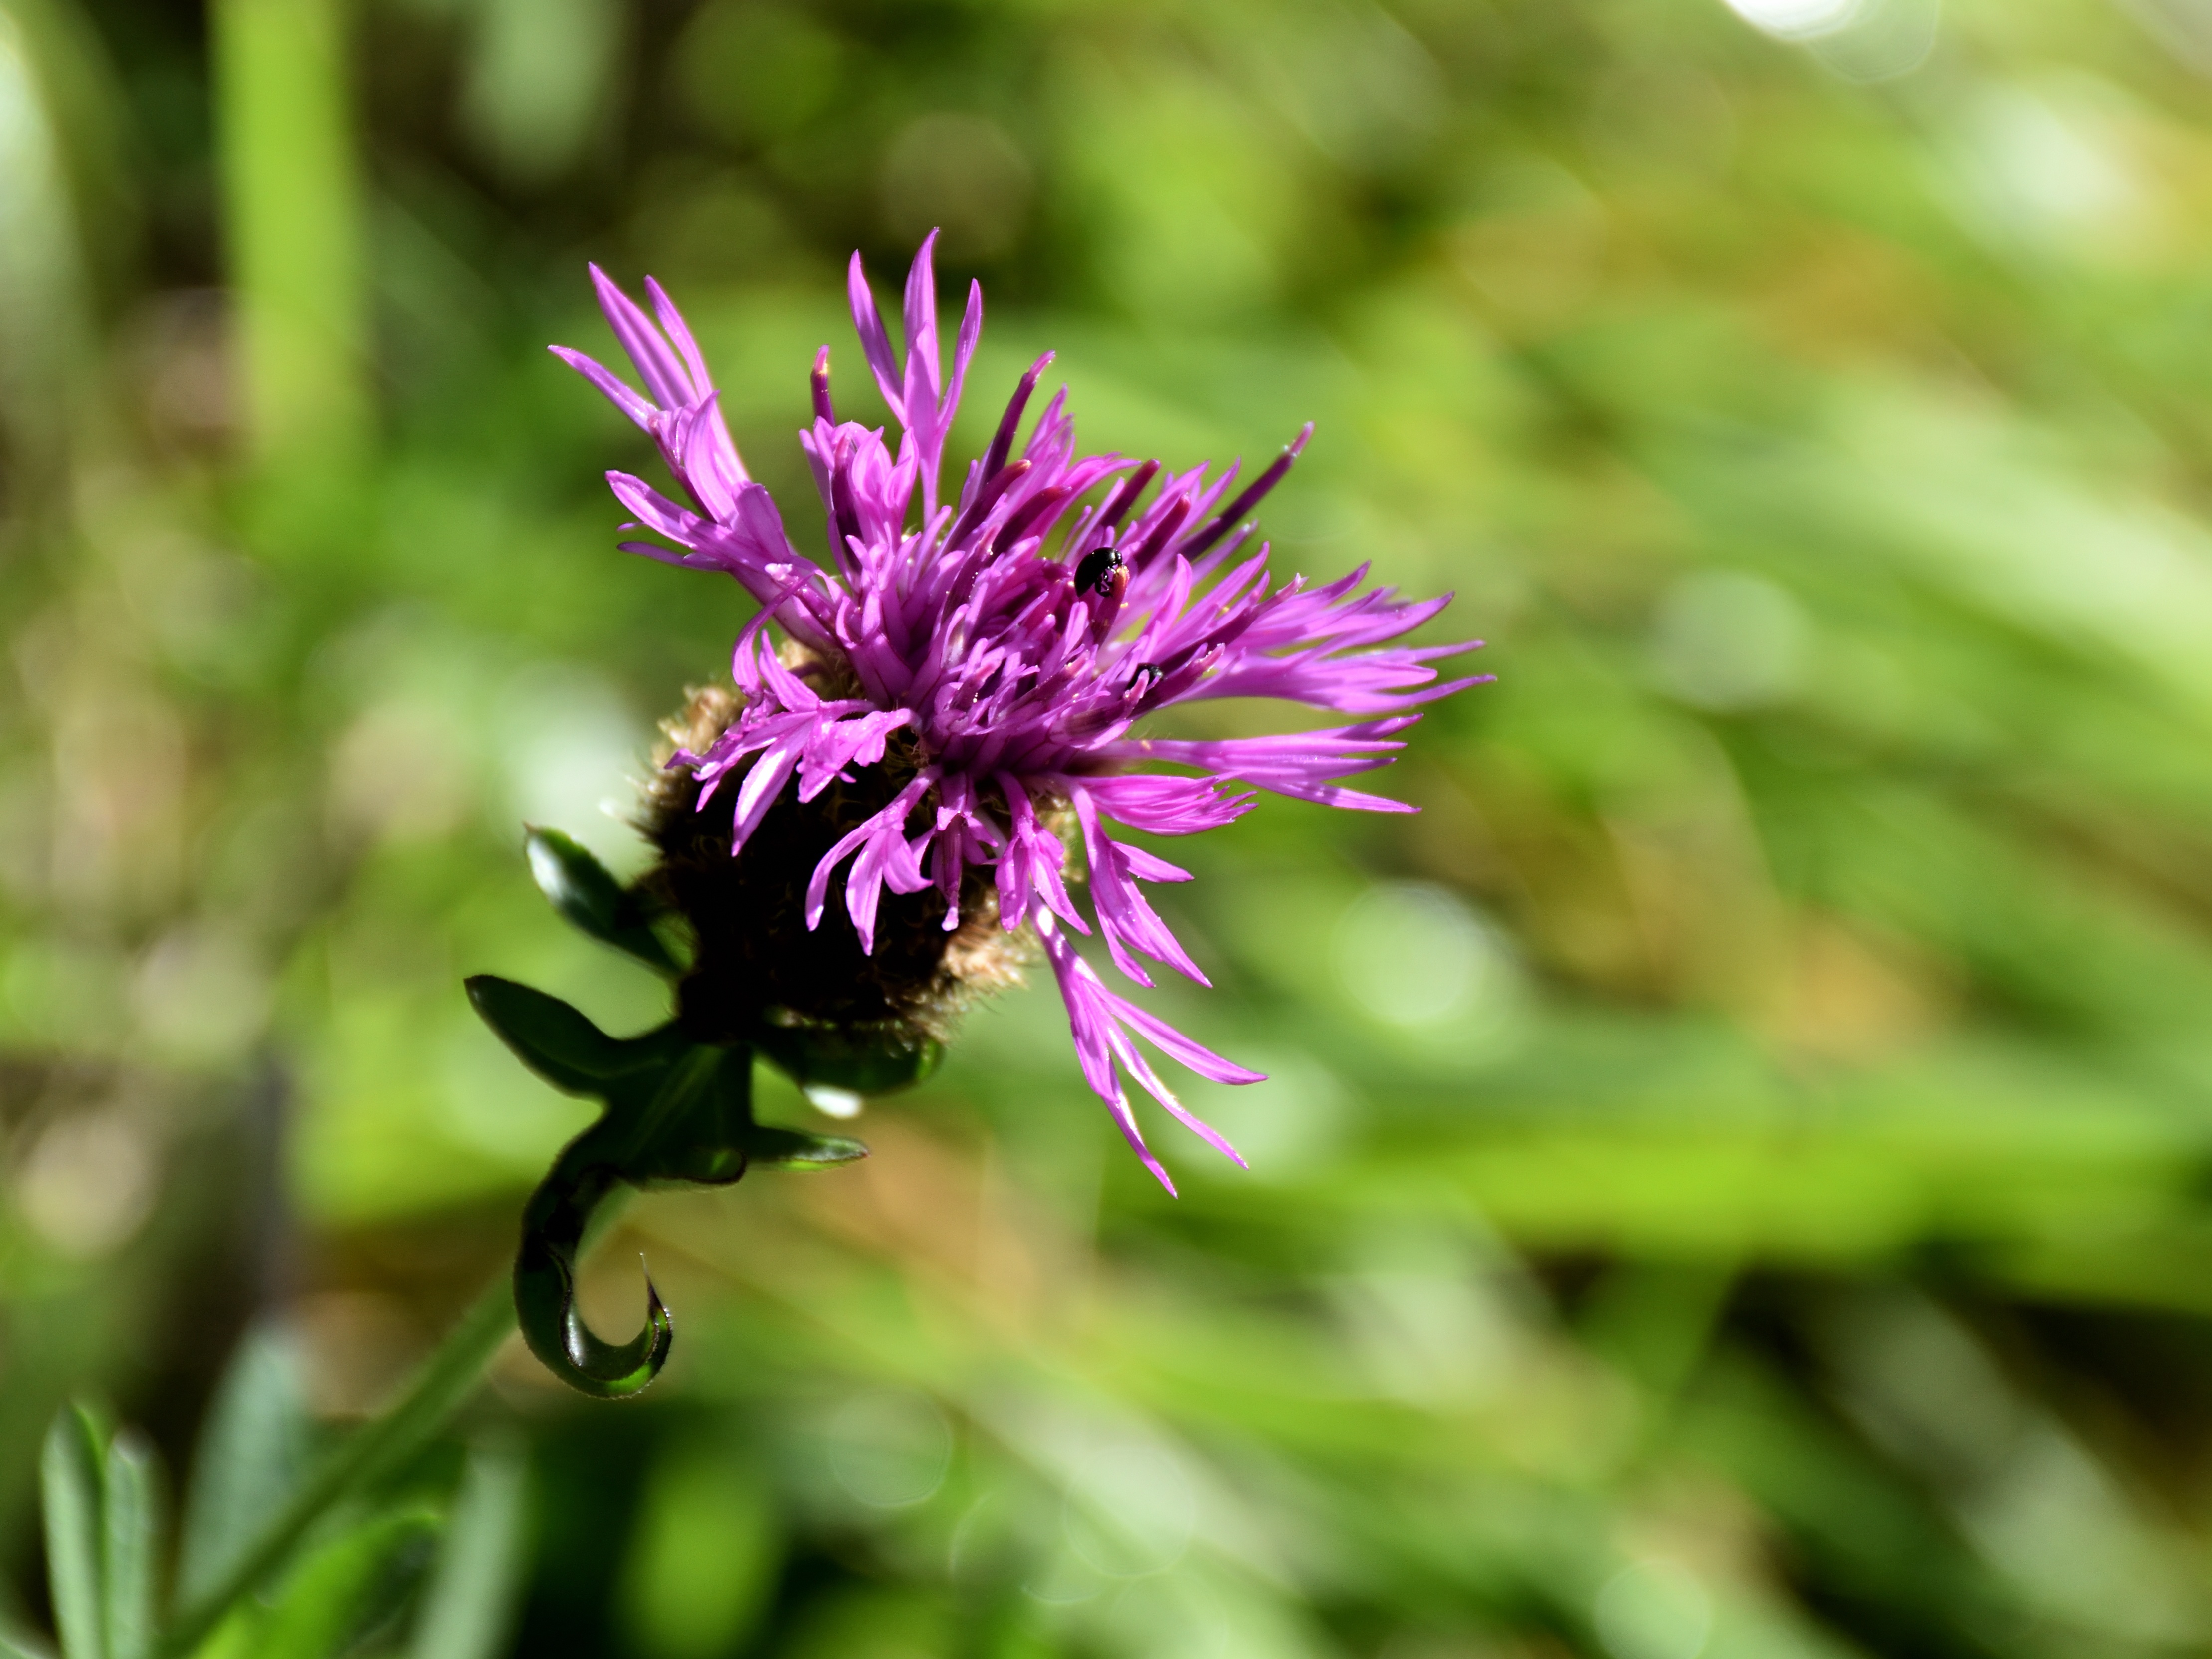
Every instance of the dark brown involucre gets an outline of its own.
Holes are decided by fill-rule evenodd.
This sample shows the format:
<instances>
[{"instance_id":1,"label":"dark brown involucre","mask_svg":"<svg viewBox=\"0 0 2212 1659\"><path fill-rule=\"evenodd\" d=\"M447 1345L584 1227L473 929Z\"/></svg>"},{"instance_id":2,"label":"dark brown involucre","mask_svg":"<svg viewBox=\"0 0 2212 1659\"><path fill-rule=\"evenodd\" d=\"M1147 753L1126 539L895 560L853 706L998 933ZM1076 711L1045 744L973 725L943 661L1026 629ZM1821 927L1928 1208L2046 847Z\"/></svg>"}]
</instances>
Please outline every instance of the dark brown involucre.
<instances>
[{"instance_id":1,"label":"dark brown involucre","mask_svg":"<svg viewBox=\"0 0 2212 1659\"><path fill-rule=\"evenodd\" d=\"M738 1041L763 1021L878 1030L909 1042L945 1038L951 1021L974 998L1018 982L1030 941L1000 927L996 890L985 868L971 868L961 886L959 926L945 930L944 899L936 890L884 896L871 953L842 906L831 906L814 929L806 927L805 897L809 875L839 838L884 808L921 767L912 744L893 740L880 764L853 768L851 781L834 782L810 802L785 790L735 858L731 854L732 812L742 780L729 775L702 809L699 782L686 769L660 769L647 785L641 827L660 855L645 883L654 896L690 924L697 955L679 990L679 1018L698 1041ZM678 749L702 753L741 712L741 698L724 687L696 690L680 716L665 723L662 762Z\"/></svg>"}]
</instances>

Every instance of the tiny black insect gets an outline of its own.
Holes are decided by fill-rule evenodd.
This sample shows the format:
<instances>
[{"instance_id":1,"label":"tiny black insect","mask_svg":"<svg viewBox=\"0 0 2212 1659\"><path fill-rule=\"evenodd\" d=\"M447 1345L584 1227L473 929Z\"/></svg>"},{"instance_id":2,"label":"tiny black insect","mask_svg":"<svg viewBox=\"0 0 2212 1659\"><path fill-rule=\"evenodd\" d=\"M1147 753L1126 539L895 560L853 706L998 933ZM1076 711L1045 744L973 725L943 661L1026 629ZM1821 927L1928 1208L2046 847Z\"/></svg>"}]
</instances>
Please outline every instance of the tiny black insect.
<instances>
[{"instance_id":1,"label":"tiny black insect","mask_svg":"<svg viewBox=\"0 0 2212 1659\"><path fill-rule=\"evenodd\" d=\"M1147 689L1165 676L1166 670L1156 663L1144 663L1139 665L1132 674L1132 684L1140 678L1147 682Z\"/></svg>"},{"instance_id":2,"label":"tiny black insect","mask_svg":"<svg viewBox=\"0 0 2212 1659\"><path fill-rule=\"evenodd\" d=\"M1115 578L1123 568L1122 562L1116 550L1108 547L1097 550L1084 557L1077 566L1075 583L1079 592L1088 591L1103 599L1110 593Z\"/></svg>"}]
</instances>

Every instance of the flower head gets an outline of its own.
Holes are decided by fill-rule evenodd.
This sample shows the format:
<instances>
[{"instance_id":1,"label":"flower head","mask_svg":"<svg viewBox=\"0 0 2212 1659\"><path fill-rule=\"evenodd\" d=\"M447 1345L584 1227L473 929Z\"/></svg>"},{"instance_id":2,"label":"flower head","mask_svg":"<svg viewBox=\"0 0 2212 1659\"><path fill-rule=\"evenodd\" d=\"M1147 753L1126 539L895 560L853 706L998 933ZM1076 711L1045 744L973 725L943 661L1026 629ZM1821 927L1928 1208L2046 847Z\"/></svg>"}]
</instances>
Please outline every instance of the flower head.
<instances>
[{"instance_id":1,"label":"flower head","mask_svg":"<svg viewBox=\"0 0 2212 1659\"><path fill-rule=\"evenodd\" d=\"M680 313L650 278L651 318L594 267L600 306L646 387L643 395L580 352L553 348L653 438L688 505L622 471L607 476L635 524L675 544L624 543L629 551L733 576L760 607L736 641L730 693L701 694L685 720L655 823L676 902L701 922L702 960L684 990L686 1018L711 1030L720 1005L773 1006L804 1020L906 1019L950 981L996 972L989 939L1032 928L1064 998L1083 1074L1148 1169L1174 1190L1139 1130L1123 1077L1240 1164L1228 1141L1188 1111L1137 1046L1139 1038L1206 1078L1237 1085L1264 1079L1198 1044L1109 988L1070 937L1094 931L1070 890L1069 842L1081 848L1097 935L1119 972L1148 988L1151 962L1207 982L1141 890L1188 873L1115 836L1117 827L1174 836L1227 825L1263 790L1351 809L1411 811L1343 781L1389 763L1419 706L1479 680L1437 681L1431 662L1472 647L1393 645L1447 605L1363 586L1366 567L1324 585L1274 581L1247 516L1289 471L1311 434L1310 425L1250 484L1114 454L1080 455L1062 391L1019 442L1023 419L1051 354L1021 376L988 447L945 499L943 451L981 328L981 291L972 283L946 375L940 354L931 237L915 257L904 291L904 356L892 345L855 253L848 279L853 314L867 364L901 430L895 453L881 431L836 419L824 345L812 371L814 422L799 437L822 499L830 559L821 563L798 552L767 489L750 479L726 428L704 361ZM1208 741L1145 738L1139 722L1172 704L1229 697L1273 697L1360 719L1317 732ZM773 921L803 921L807 944Z\"/></svg>"}]
</instances>

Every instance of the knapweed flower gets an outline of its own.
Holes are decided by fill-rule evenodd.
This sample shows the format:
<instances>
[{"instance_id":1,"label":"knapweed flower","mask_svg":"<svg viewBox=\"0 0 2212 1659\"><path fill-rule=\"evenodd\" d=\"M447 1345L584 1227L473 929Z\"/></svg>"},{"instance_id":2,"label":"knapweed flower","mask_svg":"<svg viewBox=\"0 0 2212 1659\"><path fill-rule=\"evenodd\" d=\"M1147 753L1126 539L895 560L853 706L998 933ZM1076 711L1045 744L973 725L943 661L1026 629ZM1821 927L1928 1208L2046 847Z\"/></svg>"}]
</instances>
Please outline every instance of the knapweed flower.
<instances>
[{"instance_id":1,"label":"knapweed flower","mask_svg":"<svg viewBox=\"0 0 2212 1659\"><path fill-rule=\"evenodd\" d=\"M1264 1081L1110 989L1071 937L1094 932L1073 892L1067 854L1080 846L1097 937L1119 972L1149 988L1148 960L1207 983L1140 885L1189 878L1116 829L1174 837L1228 825L1264 791L1356 810L1412 810L1342 781L1389 763L1418 706L1478 681L1437 682L1431 662L1471 647L1393 645L1447 605L1363 586L1366 567L1324 585L1274 580L1247 516L1290 471L1310 425L1250 484L1115 454L1080 455L1063 390L1020 442L1023 418L1051 354L1021 376L988 448L948 499L939 482L944 449L981 331L981 291L972 283L947 377L941 364L931 237L915 257L904 289L904 356L891 343L855 253L848 277L852 311L866 362L901 431L895 453L882 432L836 418L824 345L812 369L813 425L799 435L825 514L829 561L805 557L732 444L700 349L666 294L648 278L651 318L594 267L602 310L645 386L642 393L580 352L554 348L653 439L685 502L619 471L607 476L635 524L674 544L624 543L629 551L732 576L759 605L735 642L732 689L696 694L647 825L663 855L654 882L698 934L698 957L680 993L680 1017L695 1034L738 1040L755 1021L927 1026L963 988L1004 975L1008 935L1032 929L1064 999L1082 1072L1146 1166L1174 1191L1139 1130L1123 1074L1224 1154L1243 1160L1162 1080L1137 1041L1222 1084ZM1142 736L1146 718L1176 704L1267 696L1359 718L1356 723L1292 734L1196 740Z\"/></svg>"}]
</instances>

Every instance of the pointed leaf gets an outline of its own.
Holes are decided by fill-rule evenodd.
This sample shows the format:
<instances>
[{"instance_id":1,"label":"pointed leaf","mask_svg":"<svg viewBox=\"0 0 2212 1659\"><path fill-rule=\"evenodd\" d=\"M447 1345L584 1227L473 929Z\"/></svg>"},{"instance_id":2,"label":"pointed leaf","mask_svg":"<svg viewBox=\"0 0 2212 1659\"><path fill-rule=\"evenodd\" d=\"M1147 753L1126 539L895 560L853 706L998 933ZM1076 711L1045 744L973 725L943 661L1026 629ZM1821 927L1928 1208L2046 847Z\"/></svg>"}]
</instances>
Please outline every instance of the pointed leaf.
<instances>
[{"instance_id":1,"label":"pointed leaf","mask_svg":"<svg viewBox=\"0 0 2212 1659\"><path fill-rule=\"evenodd\" d=\"M864 1029L769 1025L763 1027L755 1040L762 1053L800 1086L825 1086L863 1095L881 1094L912 1085L932 1073L943 1057L943 1045L930 1037L916 1040L903 1031Z\"/></svg>"},{"instance_id":2,"label":"pointed leaf","mask_svg":"<svg viewBox=\"0 0 2212 1659\"><path fill-rule=\"evenodd\" d=\"M636 1067L641 1058L630 1045L606 1035L573 1006L543 992L492 975L480 975L466 981L467 994L478 1013L529 1067L556 1087L573 1093L595 1093L610 1079Z\"/></svg>"},{"instance_id":3,"label":"pointed leaf","mask_svg":"<svg viewBox=\"0 0 2212 1659\"><path fill-rule=\"evenodd\" d=\"M85 1406L73 1404L58 1413L46 1437L41 1462L42 1498L52 1602L65 1659L106 1659L100 1595L100 1518L104 1431Z\"/></svg>"},{"instance_id":4,"label":"pointed leaf","mask_svg":"<svg viewBox=\"0 0 2212 1659\"><path fill-rule=\"evenodd\" d=\"M868 1156L868 1148L860 1141L843 1137L816 1135L799 1131L758 1125L750 1132L747 1146L752 1164L794 1168L821 1168L854 1161Z\"/></svg>"},{"instance_id":5,"label":"pointed leaf","mask_svg":"<svg viewBox=\"0 0 2212 1659\"><path fill-rule=\"evenodd\" d=\"M532 871L541 890L563 919L592 937L621 951L665 975L679 975L683 969L651 927L645 908L635 895L625 890L589 849L560 830L532 826L526 832L526 848Z\"/></svg>"},{"instance_id":6,"label":"pointed leaf","mask_svg":"<svg viewBox=\"0 0 2212 1659\"><path fill-rule=\"evenodd\" d=\"M412 1646L412 1659L494 1659L501 1651L512 1616L522 1564L520 1523L527 1467L518 1446L487 1443L473 1449L423 1602Z\"/></svg>"},{"instance_id":7,"label":"pointed leaf","mask_svg":"<svg viewBox=\"0 0 2212 1659\"><path fill-rule=\"evenodd\" d=\"M295 1337L279 1327L265 1324L249 1331L234 1352L220 1385L195 1452L185 1516L179 1575L179 1602L189 1605L212 1591L258 1534L281 1510L299 1482L307 1454L309 1428L301 1359Z\"/></svg>"},{"instance_id":8,"label":"pointed leaf","mask_svg":"<svg viewBox=\"0 0 2212 1659\"><path fill-rule=\"evenodd\" d=\"M102 1563L103 1624L107 1659L146 1659L152 1648L155 1627L155 1577L161 1550L161 1501L159 1472L154 1449L142 1434L127 1429L117 1434L108 1446L103 1471Z\"/></svg>"},{"instance_id":9,"label":"pointed leaf","mask_svg":"<svg viewBox=\"0 0 2212 1659\"><path fill-rule=\"evenodd\" d=\"M33 1638L11 1626L0 1628L0 1659L54 1659L52 1656Z\"/></svg>"}]
</instances>

